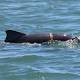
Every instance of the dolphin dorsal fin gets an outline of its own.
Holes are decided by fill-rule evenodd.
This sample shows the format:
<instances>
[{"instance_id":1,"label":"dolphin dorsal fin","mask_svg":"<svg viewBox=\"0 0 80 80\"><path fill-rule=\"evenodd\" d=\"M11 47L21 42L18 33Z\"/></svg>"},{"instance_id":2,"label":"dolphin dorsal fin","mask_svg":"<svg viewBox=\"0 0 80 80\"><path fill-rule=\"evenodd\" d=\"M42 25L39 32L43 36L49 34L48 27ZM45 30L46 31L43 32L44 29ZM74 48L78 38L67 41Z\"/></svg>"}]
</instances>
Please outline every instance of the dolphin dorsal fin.
<instances>
[{"instance_id":1,"label":"dolphin dorsal fin","mask_svg":"<svg viewBox=\"0 0 80 80\"><path fill-rule=\"evenodd\" d=\"M26 34L19 32L11 30L6 30L6 36L7 34L5 41L6 42L19 42L19 40L18 39L22 36Z\"/></svg>"}]
</instances>

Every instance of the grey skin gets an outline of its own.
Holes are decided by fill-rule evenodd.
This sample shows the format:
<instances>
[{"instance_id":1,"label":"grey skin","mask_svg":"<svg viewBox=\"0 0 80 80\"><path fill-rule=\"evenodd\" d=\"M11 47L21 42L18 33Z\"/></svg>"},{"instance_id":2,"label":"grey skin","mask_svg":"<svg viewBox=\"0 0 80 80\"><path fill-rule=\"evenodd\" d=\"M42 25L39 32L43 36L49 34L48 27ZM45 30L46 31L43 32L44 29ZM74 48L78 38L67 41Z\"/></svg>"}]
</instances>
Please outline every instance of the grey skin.
<instances>
[{"instance_id":1,"label":"grey skin","mask_svg":"<svg viewBox=\"0 0 80 80\"><path fill-rule=\"evenodd\" d=\"M11 30L7 30L6 33L6 37L5 42L16 43L28 43L26 42L31 43L38 43L49 42L47 41L51 40L50 33L42 33L30 34L26 34L19 32ZM53 37L53 39L52 40L65 41L72 39L74 39L72 36L68 35L60 34L52 33Z\"/></svg>"}]
</instances>

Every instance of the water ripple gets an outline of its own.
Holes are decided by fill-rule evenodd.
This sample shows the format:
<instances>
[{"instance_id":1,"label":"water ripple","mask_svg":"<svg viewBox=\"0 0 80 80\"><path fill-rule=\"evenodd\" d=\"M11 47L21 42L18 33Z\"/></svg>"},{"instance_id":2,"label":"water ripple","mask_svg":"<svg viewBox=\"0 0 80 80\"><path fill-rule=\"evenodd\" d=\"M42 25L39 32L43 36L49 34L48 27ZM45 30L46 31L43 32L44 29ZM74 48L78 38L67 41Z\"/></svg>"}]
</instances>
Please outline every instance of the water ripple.
<instances>
[{"instance_id":1,"label":"water ripple","mask_svg":"<svg viewBox=\"0 0 80 80\"><path fill-rule=\"evenodd\" d=\"M73 1L75 0L0 0L0 41L0 80L42 80L65 80L80 80L80 44L78 41L74 40L75 41L70 40L65 42L57 41L52 41L47 43L39 44L34 43L34 44L27 43L19 44L9 43L5 43L4 41L6 34L5 35L5 30L9 29L19 31L26 33L29 32L29 33L34 32L49 32L66 33L75 36L79 36L80 34L80 11L80 2L79 0Z\"/></svg>"}]
</instances>

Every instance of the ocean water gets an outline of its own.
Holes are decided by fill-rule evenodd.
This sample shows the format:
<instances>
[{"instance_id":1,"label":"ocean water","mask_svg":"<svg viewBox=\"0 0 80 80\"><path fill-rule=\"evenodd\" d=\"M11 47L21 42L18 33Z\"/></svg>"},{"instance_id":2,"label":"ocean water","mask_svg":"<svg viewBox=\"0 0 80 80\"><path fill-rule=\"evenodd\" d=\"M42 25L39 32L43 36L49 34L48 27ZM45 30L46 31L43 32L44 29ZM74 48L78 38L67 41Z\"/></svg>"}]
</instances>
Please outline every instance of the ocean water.
<instances>
[{"instance_id":1,"label":"ocean water","mask_svg":"<svg viewBox=\"0 0 80 80\"><path fill-rule=\"evenodd\" d=\"M53 32L69 34L75 36L79 36L80 34L80 0L0 0L0 80L80 80L80 43L75 40L73 42L72 40L64 42L56 41L49 42L47 43L39 44L33 43L35 44L25 43L18 44L14 43L5 43L4 40L6 36L6 35L5 31L9 29L14 30L25 33L44 32Z\"/></svg>"}]
</instances>

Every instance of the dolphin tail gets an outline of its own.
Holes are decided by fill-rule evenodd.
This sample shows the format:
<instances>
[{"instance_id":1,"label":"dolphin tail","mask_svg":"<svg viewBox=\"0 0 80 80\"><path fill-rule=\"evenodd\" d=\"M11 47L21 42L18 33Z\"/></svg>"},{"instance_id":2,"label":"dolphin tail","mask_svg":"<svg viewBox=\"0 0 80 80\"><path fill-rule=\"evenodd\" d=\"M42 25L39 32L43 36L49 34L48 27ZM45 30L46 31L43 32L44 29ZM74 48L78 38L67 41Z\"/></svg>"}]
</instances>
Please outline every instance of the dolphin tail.
<instances>
[{"instance_id":1,"label":"dolphin tail","mask_svg":"<svg viewBox=\"0 0 80 80\"><path fill-rule=\"evenodd\" d=\"M26 34L15 31L11 30L6 30L6 37L5 42L11 42L20 43L21 42L20 37L24 36Z\"/></svg>"}]
</instances>

